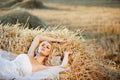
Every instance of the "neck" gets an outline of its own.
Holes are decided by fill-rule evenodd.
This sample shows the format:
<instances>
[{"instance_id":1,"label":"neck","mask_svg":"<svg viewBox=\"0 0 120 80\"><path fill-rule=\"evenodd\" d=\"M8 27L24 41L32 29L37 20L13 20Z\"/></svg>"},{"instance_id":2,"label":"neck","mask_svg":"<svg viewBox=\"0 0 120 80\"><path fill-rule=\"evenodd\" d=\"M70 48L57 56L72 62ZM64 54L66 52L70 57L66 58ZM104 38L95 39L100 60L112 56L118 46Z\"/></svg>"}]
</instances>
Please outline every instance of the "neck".
<instances>
[{"instance_id":1,"label":"neck","mask_svg":"<svg viewBox=\"0 0 120 80\"><path fill-rule=\"evenodd\" d=\"M40 64L42 64L45 58L45 56L42 55L34 57L36 59L34 60L38 60L36 61Z\"/></svg>"}]
</instances>

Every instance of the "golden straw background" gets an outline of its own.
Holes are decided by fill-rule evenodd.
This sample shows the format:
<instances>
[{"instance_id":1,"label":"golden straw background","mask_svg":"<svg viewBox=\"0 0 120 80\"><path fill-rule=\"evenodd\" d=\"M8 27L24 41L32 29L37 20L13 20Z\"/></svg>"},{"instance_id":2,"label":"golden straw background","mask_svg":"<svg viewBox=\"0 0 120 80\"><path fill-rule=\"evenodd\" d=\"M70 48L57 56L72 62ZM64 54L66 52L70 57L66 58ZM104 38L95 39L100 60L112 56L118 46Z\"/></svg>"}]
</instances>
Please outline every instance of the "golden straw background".
<instances>
[{"instance_id":1,"label":"golden straw background","mask_svg":"<svg viewBox=\"0 0 120 80\"><path fill-rule=\"evenodd\" d=\"M94 48L96 43L96 41L94 41L86 40L81 37L83 35L77 35L81 33L81 30L76 32L71 31L66 28L62 27L62 28L55 27L44 29L37 29L37 28L33 30L34 29L23 28L20 24L16 24L11 26L7 25L4 26L0 25L0 48L14 53L17 54L23 53L27 53L27 51L34 37L39 34L56 38L67 38L68 40L68 42L64 44L53 43L54 47L53 53L49 56L48 61L45 62L45 65L53 65L57 65L57 63L55 64L55 57L62 57L63 55L63 53L62 52L67 48L71 47L73 51L73 53L69 58L69 65L71 69L72 70L68 71L60 72L60 80L98 80L119 80L120 72L119 74L120 68L120 66L115 63L114 61L106 60L105 59L98 56L96 56L96 54L98 51L98 50ZM100 50L99 53L100 54L101 54Z\"/></svg>"}]
</instances>

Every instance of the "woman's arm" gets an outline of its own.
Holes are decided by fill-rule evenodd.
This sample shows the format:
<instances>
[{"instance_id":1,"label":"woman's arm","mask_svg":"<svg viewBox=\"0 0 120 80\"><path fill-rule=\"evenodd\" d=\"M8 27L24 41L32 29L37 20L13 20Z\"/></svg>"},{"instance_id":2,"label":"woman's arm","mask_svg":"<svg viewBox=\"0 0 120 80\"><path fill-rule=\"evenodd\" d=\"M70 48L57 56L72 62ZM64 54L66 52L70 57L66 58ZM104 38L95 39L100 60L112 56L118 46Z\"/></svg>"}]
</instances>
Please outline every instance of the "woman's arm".
<instances>
[{"instance_id":1,"label":"woman's arm","mask_svg":"<svg viewBox=\"0 0 120 80\"><path fill-rule=\"evenodd\" d=\"M70 53L71 55L71 52L69 51L65 51L64 53L64 57L61 65L60 66L60 67L65 68L69 67L68 66L68 58Z\"/></svg>"},{"instance_id":2,"label":"woman's arm","mask_svg":"<svg viewBox=\"0 0 120 80\"><path fill-rule=\"evenodd\" d=\"M33 56L34 56L34 52L41 41L46 41L44 40L48 41L55 42L63 43L67 41L64 39L57 39L45 36L37 35L39 36L36 36L31 44L31 45L28 51L28 55Z\"/></svg>"},{"instance_id":3,"label":"woman's arm","mask_svg":"<svg viewBox=\"0 0 120 80\"><path fill-rule=\"evenodd\" d=\"M33 71L38 71L44 69L49 69L55 67L67 68L68 66L68 58L71 53L72 53L70 49L69 51L65 51L64 53L64 57L61 65L55 66L50 66L40 65L42 64L38 65L38 66L39 67L35 66L36 68L37 69Z\"/></svg>"}]
</instances>

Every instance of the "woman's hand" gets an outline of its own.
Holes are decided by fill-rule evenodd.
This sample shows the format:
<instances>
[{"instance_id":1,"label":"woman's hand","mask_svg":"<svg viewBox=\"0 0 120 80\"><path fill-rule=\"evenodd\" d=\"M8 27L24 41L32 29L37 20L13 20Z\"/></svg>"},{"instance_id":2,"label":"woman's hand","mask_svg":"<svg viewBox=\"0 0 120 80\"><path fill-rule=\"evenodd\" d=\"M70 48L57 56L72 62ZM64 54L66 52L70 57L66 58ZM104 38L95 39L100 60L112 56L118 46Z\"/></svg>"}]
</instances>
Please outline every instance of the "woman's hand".
<instances>
[{"instance_id":1,"label":"woman's hand","mask_svg":"<svg viewBox=\"0 0 120 80\"><path fill-rule=\"evenodd\" d=\"M72 50L70 49L66 49L68 50L64 51L64 57L61 65L59 65L63 68L67 68L68 66L68 58L71 53L72 55Z\"/></svg>"},{"instance_id":2,"label":"woman's hand","mask_svg":"<svg viewBox=\"0 0 120 80\"><path fill-rule=\"evenodd\" d=\"M73 53L71 49L67 49L69 50L64 51L64 55L69 55Z\"/></svg>"},{"instance_id":3,"label":"woman's hand","mask_svg":"<svg viewBox=\"0 0 120 80\"><path fill-rule=\"evenodd\" d=\"M56 42L61 43L66 43L67 41L67 39L65 37L64 39L60 39Z\"/></svg>"}]
</instances>

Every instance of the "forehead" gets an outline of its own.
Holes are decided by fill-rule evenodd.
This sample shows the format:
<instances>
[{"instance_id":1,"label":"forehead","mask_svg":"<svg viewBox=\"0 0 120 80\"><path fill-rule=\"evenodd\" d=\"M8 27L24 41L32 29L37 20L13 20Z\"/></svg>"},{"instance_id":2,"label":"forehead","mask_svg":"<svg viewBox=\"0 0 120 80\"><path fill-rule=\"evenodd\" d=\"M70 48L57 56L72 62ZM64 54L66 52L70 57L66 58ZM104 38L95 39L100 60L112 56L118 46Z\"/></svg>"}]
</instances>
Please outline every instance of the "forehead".
<instances>
[{"instance_id":1,"label":"forehead","mask_svg":"<svg viewBox=\"0 0 120 80\"><path fill-rule=\"evenodd\" d=\"M51 46L51 45L48 41L45 41L41 42L41 44L45 44L49 46Z\"/></svg>"}]
</instances>

